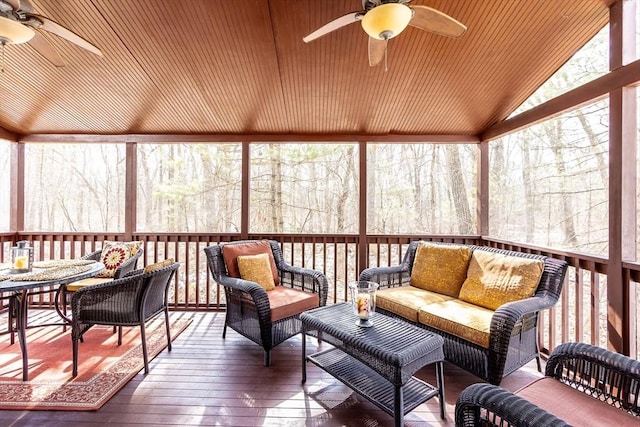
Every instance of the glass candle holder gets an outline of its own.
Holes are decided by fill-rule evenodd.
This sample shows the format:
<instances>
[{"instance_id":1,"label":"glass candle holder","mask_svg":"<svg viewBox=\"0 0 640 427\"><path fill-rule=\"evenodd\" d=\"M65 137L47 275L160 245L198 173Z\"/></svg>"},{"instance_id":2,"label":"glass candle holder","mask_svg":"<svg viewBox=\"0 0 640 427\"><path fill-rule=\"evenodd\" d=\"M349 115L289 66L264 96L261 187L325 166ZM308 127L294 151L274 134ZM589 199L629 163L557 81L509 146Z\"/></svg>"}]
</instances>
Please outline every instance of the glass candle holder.
<instances>
[{"instance_id":1,"label":"glass candle holder","mask_svg":"<svg viewBox=\"0 0 640 427\"><path fill-rule=\"evenodd\" d=\"M356 325L363 327L369 327L373 326L371 319L375 315L376 301L376 292L379 285L374 282L364 281L350 282L348 286L350 294L351 301L354 312L358 318L356 321Z\"/></svg>"},{"instance_id":2,"label":"glass candle holder","mask_svg":"<svg viewBox=\"0 0 640 427\"><path fill-rule=\"evenodd\" d=\"M16 274L17 273L26 273L32 271L33 255L33 248L29 246L29 241L19 241L16 246L11 248L11 267L10 273Z\"/></svg>"}]
</instances>

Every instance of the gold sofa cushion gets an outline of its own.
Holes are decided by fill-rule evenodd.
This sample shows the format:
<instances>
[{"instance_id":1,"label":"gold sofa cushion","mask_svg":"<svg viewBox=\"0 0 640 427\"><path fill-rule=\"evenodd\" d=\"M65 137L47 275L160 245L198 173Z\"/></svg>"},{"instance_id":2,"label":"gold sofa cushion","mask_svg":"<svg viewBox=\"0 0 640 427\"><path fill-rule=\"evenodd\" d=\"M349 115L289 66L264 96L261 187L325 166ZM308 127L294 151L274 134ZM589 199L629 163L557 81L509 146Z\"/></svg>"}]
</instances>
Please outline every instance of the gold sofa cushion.
<instances>
[{"instance_id":1,"label":"gold sofa cushion","mask_svg":"<svg viewBox=\"0 0 640 427\"><path fill-rule=\"evenodd\" d=\"M418 244L411 274L410 285L426 290L454 297L458 297L461 288L467 276L467 271L472 250L468 247L460 245L440 245L421 241Z\"/></svg>"},{"instance_id":2,"label":"gold sofa cushion","mask_svg":"<svg viewBox=\"0 0 640 427\"><path fill-rule=\"evenodd\" d=\"M494 311L456 299L424 305L419 311L419 322L423 324L467 340L485 348L489 348L490 327L491 321Z\"/></svg>"},{"instance_id":3,"label":"gold sofa cushion","mask_svg":"<svg viewBox=\"0 0 640 427\"><path fill-rule=\"evenodd\" d=\"M543 271L544 263L540 260L507 255L480 250L475 250L471 257L466 278L460 290L459 298L464 301L494 310L506 303L530 297L534 294Z\"/></svg>"},{"instance_id":4,"label":"gold sofa cushion","mask_svg":"<svg viewBox=\"0 0 640 427\"><path fill-rule=\"evenodd\" d=\"M412 286L403 286L378 290L376 293L376 306L396 314L414 322L418 322L418 313L421 307L428 304L445 301L453 299L452 297L428 291Z\"/></svg>"}]
</instances>

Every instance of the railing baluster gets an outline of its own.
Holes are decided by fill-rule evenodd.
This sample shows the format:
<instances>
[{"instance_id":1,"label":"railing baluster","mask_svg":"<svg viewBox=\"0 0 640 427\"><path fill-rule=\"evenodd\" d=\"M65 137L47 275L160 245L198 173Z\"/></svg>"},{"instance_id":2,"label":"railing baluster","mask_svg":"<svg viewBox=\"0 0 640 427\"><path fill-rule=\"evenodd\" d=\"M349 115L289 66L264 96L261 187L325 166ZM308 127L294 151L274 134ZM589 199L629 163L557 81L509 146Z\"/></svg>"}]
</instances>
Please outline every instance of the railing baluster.
<instances>
[{"instance_id":1,"label":"railing baluster","mask_svg":"<svg viewBox=\"0 0 640 427\"><path fill-rule=\"evenodd\" d=\"M590 342L595 345L606 345L606 319L602 318L601 297L606 294L601 283L602 277L606 278L607 258L578 254L487 238L482 240L476 236L392 236L376 235L367 237L369 252L368 263L378 266L400 264L409 242L420 239L471 244L484 244L489 246L545 255L567 260L570 266L560 304L540 316L540 347L550 352L557 343L557 333L563 342L570 339ZM170 294L173 309L224 310L224 297L220 287L209 275L203 250L204 246L241 238L238 234L172 233L136 233L132 239L145 241L145 255L140 267L172 256L183 265L176 276L174 291ZM248 239L268 238L280 241L287 259L295 266L298 259L300 265L324 271L331 281L329 304L347 299L347 283L358 278L358 235L307 235L271 234L266 236L249 234ZM36 260L80 257L102 246L104 240L124 240L124 233L0 233L0 261L6 261L16 240L28 240L34 243ZM640 263L624 263L624 286L635 293L640 274ZM52 307L53 291L31 298L29 302L40 307ZM630 322L637 322L636 314L632 311ZM6 308L6 303L0 301L0 308ZM629 326L635 331L638 323ZM637 344L631 346L637 353Z\"/></svg>"}]
</instances>

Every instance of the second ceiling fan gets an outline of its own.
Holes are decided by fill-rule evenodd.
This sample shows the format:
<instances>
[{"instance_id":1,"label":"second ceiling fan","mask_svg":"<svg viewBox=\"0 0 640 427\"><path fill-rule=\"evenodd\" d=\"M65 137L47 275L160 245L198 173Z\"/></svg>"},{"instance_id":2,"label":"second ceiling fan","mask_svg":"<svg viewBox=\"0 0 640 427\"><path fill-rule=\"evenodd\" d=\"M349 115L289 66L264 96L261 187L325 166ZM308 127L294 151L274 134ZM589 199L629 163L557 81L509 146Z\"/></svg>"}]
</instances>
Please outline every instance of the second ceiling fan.
<instances>
[{"instance_id":1,"label":"second ceiling fan","mask_svg":"<svg viewBox=\"0 0 640 427\"><path fill-rule=\"evenodd\" d=\"M431 7L420 5L408 5L412 0L363 0L363 10L349 13L331 21L303 38L303 42L310 42L347 25L360 21L364 30L369 36L368 50L369 66L379 65L386 53L388 40L400 34L408 25L420 29L448 37L457 38L466 32L467 27L455 19Z\"/></svg>"}]
</instances>

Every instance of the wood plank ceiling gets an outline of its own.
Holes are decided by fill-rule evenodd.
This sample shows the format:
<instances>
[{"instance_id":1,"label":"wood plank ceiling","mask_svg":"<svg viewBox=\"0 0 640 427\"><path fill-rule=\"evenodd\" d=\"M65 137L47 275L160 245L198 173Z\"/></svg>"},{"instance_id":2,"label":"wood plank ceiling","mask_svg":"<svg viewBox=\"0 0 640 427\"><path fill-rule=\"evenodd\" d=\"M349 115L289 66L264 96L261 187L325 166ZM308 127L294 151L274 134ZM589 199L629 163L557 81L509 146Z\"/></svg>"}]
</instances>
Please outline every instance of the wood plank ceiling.
<instances>
[{"instance_id":1,"label":"wood plank ceiling","mask_svg":"<svg viewBox=\"0 0 640 427\"><path fill-rule=\"evenodd\" d=\"M357 22L306 45L301 38L336 17L362 9L361 0L189 0L31 0L34 10L68 27L100 47L105 55L102 59L54 36L48 37L67 62L67 67L55 68L27 45L10 45L5 48L4 73L0 73L0 127L19 135L46 134L249 134L476 135L507 116L608 22L608 7L614 0L414 0L414 4L433 6L467 25L468 30L460 39L451 39L409 27L389 44L388 69L367 66L367 36Z\"/></svg>"}]
</instances>

